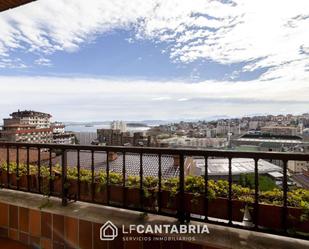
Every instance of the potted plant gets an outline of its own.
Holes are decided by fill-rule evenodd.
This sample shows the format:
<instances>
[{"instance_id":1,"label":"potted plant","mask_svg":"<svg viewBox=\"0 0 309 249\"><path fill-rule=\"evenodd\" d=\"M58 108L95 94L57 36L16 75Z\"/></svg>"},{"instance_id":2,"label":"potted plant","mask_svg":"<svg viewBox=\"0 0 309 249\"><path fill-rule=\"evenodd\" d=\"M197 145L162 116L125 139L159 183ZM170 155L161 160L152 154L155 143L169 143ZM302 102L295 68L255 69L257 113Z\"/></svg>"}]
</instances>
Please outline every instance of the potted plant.
<instances>
[{"instance_id":1,"label":"potted plant","mask_svg":"<svg viewBox=\"0 0 309 249\"><path fill-rule=\"evenodd\" d=\"M276 189L270 191L265 191L260 193L259 206L259 210L257 223L258 225L266 228L279 230L283 228L282 220L283 214L283 194L282 190ZM287 218L287 228L293 230L302 232L309 233L309 223L308 219L309 207L309 191L304 189L296 189L288 192L288 197L287 201L288 203L286 220Z\"/></svg>"},{"instance_id":2,"label":"potted plant","mask_svg":"<svg viewBox=\"0 0 309 249\"><path fill-rule=\"evenodd\" d=\"M124 190L123 185L122 187L123 181L123 179L121 174L114 172L109 172L109 183L107 191L109 191L110 202L111 202L119 204L123 204Z\"/></svg>"},{"instance_id":3,"label":"potted plant","mask_svg":"<svg viewBox=\"0 0 309 249\"><path fill-rule=\"evenodd\" d=\"M144 203L143 201L144 207L145 207L151 210L155 210L156 209L158 193L157 191L158 187L158 178L151 176L145 176L143 180L143 193Z\"/></svg>"},{"instance_id":4,"label":"potted plant","mask_svg":"<svg viewBox=\"0 0 309 249\"><path fill-rule=\"evenodd\" d=\"M179 178L175 177L171 177L173 178L168 178L164 180L163 180L162 184L161 199L161 206L163 210L168 212L172 211L173 213L177 210L179 202L178 194L179 190Z\"/></svg>"},{"instance_id":5,"label":"potted plant","mask_svg":"<svg viewBox=\"0 0 309 249\"><path fill-rule=\"evenodd\" d=\"M96 202L106 204L107 202L107 193L106 182L107 184L106 172L104 171L99 171L99 173L97 175L95 182L95 200Z\"/></svg>"},{"instance_id":6,"label":"potted plant","mask_svg":"<svg viewBox=\"0 0 309 249\"><path fill-rule=\"evenodd\" d=\"M128 206L138 207L141 202L140 196L141 198L140 183L140 177L138 176L128 176L126 180L125 197L125 205Z\"/></svg>"},{"instance_id":7,"label":"potted plant","mask_svg":"<svg viewBox=\"0 0 309 249\"><path fill-rule=\"evenodd\" d=\"M84 169L80 169L80 199L86 201L91 201L92 199L92 184L91 186L92 180L92 174L90 170ZM76 179L72 181L71 179L70 183L69 192L70 194L70 191L77 193L77 188L78 184L77 177Z\"/></svg>"}]
</instances>

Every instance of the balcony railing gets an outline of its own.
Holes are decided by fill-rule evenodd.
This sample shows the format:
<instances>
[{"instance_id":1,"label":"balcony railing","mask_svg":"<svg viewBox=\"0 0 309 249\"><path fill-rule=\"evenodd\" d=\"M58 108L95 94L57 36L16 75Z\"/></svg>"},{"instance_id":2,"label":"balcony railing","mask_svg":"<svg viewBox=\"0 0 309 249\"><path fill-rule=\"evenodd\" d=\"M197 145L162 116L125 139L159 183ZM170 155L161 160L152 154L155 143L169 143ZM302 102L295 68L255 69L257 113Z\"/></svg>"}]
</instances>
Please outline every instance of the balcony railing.
<instances>
[{"instance_id":1,"label":"balcony railing","mask_svg":"<svg viewBox=\"0 0 309 249\"><path fill-rule=\"evenodd\" d=\"M308 217L309 191L288 185L288 161L309 161L309 155L303 153L247 152L216 150L178 149L162 148L66 145L21 143L0 142L1 186L5 188L62 198L62 204L66 205L71 201L82 201L144 212L176 217L181 223L193 220L203 221L228 226L308 239L309 227ZM259 183L259 160L270 160L282 161L281 167L283 176L281 185L274 193L261 191ZM252 189L240 187L235 181L233 170L233 160L238 158L246 158L252 160L253 165L254 185ZM209 173L209 161L214 158L225 158L227 162L227 180L214 180ZM185 161L193 157L204 161L202 175L198 176L190 176ZM264 199L269 200L268 204L263 203ZM243 223L243 216L248 221Z\"/></svg>"}]
</instances>

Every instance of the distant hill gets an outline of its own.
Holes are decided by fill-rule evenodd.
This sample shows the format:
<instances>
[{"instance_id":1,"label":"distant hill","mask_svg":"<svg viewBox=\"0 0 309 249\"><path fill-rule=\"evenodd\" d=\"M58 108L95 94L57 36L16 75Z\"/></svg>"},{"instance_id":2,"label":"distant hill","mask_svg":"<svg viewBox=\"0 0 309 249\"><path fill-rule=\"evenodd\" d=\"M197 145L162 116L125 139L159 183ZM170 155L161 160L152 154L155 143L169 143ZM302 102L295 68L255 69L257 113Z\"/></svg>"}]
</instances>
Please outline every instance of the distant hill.
<instances>
[{"instance_id":1,"label":"distant hill","mask_svg":"<svg viewBox=\"0 0 309 249\"><path fill-rule=\"evenodd\" d=\"M144 123L127 123L127 126L130 127L148 127L148 125Z\"/></svg>"}]
</instances>

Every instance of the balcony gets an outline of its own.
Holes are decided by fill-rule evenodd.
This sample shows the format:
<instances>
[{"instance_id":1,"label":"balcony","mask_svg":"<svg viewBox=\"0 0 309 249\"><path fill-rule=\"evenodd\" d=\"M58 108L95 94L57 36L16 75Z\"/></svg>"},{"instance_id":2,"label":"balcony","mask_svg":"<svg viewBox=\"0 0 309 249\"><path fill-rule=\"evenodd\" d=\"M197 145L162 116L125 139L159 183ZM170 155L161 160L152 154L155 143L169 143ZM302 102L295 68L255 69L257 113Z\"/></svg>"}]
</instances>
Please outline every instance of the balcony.
<instances>
[{"instance_id":1,"label":"balcony","mask_svg":"<svg viewBox=\"0 0 309 249\"><path fill-rule=\"evenodd\" d=\"M12 8L18 7L20 6L31 2L35 0L7 0L5 1L1 1L0 6L0 11L4 11Z\"/></svg>"},{"instance_id":2,"label":"balcony","mask_svg":"<svg viewBox=\"0 0 309 249\"><path fill-rule=\"evenodd\" d=\"M265 239L271 236L275 236L277 242L286 240L293 241L301 248L309 237L308 205L309 201L309 191L289 184L288 169L288 161L309 161L309 155L300 153L250 152L156 148L95 146L12 143L0 142L0 158L1 168L0 181L2 188L7 189L2 193L11 205L18 205L22 198L32 194L32 198L36 199L48 196L43 204L37 200L35 206L43 210L53 203L62 202L57 212L62 208L68 213L71 208L75 210L88 210L88 205L94 204L98 213L107 212L111 220L114 216L119 217L129 223L130 218L125 216L129 214L135 217L150 215L151 220L157 220L159 216L161 223L172 219L179 224L198 223L207 224L216 231L223 229L224 233L234 234L254 233ZM282 161L282 184L271 191L262 191L260 184L260 174L271 160ZM254 184L250 188L241 186L235 176L236 163L239 158L246 158L252 161L254 180ZM215 159L225 159L227 168L226 179L214 179L210 170L210 162ZM191 174L188 161L191 157L204 161L202 174L197 175ZM83 217L97 216L87 211L87 215L83 214ZM122 217L118 212L122 212ZM136 218L134 222L140 220ZM21 214L19 209L19 218Z\"/></svg>"}]
</instances>

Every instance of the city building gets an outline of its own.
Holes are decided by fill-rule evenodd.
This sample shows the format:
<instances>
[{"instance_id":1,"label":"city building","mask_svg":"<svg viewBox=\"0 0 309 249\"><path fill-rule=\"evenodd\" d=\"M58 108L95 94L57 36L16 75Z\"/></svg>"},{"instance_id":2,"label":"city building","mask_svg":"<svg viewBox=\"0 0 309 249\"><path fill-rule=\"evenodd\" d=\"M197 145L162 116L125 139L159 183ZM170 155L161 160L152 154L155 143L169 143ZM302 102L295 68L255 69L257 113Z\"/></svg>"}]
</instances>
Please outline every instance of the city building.
<instances>
[{"instance_id":1,"label":"city building","mask_svg":"<svg viewBox=\"0 0 309 249\"><path fill-rule=\"evenodd\" d=\"M74 132L74 134L76 138L77 143L81 145L89 145L94 143L98 143L97 140L97 133L95 132Z\"/></svg>"},{"instance_id":2,"label":"city building","mask_svg":"<svg viewBox=\"0 0 309 249\"><path fill-rule=\"evenodd\" d=\"M298 127L288 126L265 126L260 128L263 133L268 133L274 135L287 135L294 136L298 134L300 134L299 128Z\"/></svg>"},{"instance_id":3,"label":"city building","mask_svg":"<svg viewBox=\"0 0 309 249\"><path fill-rule=\"evenodd\" d=\"M292 178L294 181L295 182L296 182L299 187L302 187L306 189L309 189L309 169L307 168L308 169L303 169L302 172L300 172L296 174L293 175Z\"/></svg>"},{"instance_id":4,"label":"city building","mask_svg":"<svg viewBox=\"0 0 309 249\"><path fill-rule=\"evenodd\" d=\"M43 143L53 143L53 130L51 126L50 120L52 116L50 114L39 112L34 111L30 111L24 110L26 111L20 111L14 112L10 114L11 118L4 119L2 129L0 132L0 141L22 142Z\"/></svg>"},{"instance_id":5,"label":"city building","mask_svg":"<svg viewBox=\"0 0 309 249\"><path fill-rule=\"evenodd\" d=\"M117 146L124 146L122 145L131 146L150 146L150 136L144 136L146 135L142 132L123 132L122 133L120 129L98 129L97 132L97 140L99 144Z\"/></svg>"},{"instance_id":6,"label":"city building","mask_svg":"<svg viewBox=\"0 0 309 249\"><path fill-rule=\"evenodd\" d=\"M120 130L122 132L126 132L127 130L127 126L125 122L123 121L114 121L112 122L111 123L111 129L114 130Z\"/></svg>"},{"instance_id":7,"label":"city building","mask_svg":"<svg viewBox=\"0 0 309 249\"><path fill-rule=\"evenodd\" d=\"M75 144L75 137L73 133L65 131L65 125L59 122L51 123L51 115L46 113L29 110L21 111L19 110L10 114L11 118L7 118L3 120L2 130L0 130L0 141L18 142L39 143Z\"/></svg>"},{"instance_id":8,"label":"city building","mask_svg":"<svg viewBox=\"0 0 309 249\"><path fill-rule=\"evenodd\" d=\"M304 171L309 171L309 161L294 161L290 160L289 162L288 160L288 168L291 173L302 173Z\"/></svg>"},{"instance_id":9,"label":"city building","mask_svg":"<svg viewBox=\"0 0 309 249\"><path fill-rule=\"evenodd\" d=\"M275 135L260 133L256 133L252 134L246 134L239 137L233 138L231 140L232 147L247 146L258 146L260 151L279 151L290 150L294 151L295 146L296 147L305 147L309 145L309 143L303 141L302 137L298 136L286 135Z\"/></svg>"},{"instance_id":10,"label":"city building","mask_svg":"<svg viewBox=\"0 0 309 249\"><path fill-rule=\"evenodd\" d=\"M53 130L53 143L60 144L75 144L76 138L75 139L75 134L71 132L66 132L65 130L65 126L64 124L59 122L56 122L51 125L51 126Z\"/></svg>"},{"instance_id":11,"label":"city building","mask_svg":"<svg viewBox=\"0 0 309 249\"><path fill-rule=\"evenodd\" d=\"M167 146L174 147L198 148L223 148L227 146L228 144L228 139L226 138L191 138L184 136L180 137L174 137L170 138L162 139L157 143L162 144L167 144Z\"/></svg>"}]
</instances>

